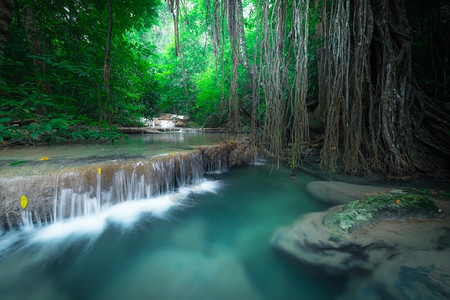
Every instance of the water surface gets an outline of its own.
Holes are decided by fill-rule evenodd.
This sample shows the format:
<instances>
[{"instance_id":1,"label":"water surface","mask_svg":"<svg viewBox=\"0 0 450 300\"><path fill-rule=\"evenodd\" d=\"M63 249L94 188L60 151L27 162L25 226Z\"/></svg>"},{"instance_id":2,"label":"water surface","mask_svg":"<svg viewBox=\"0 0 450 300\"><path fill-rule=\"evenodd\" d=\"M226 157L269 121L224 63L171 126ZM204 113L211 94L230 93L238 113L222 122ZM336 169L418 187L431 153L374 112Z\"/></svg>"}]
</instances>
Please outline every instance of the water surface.
<instances>
[{"instance_id":1,"label":"water surface","mask_svg":"<svg viewBox=\"0 0 450 300\"><path fill-rule=\"evenodd\" d=\"M162 154L176 152L191 150L195 149L195 146L214 144L229 140L235 136L230 134L169 132L161 134L146 134L128 135L115 142L101 143L89 143L57 145L44 145L20 147L13 147L0 149L0 176L32 175L61 170L63 168L73 167L95 163L113 162L118 160L137 159L143 159ZM44 157L45 160L40 160Z\"/></svg>"},{"instance_id":2,"label":"water surface","mask_svg":"<svg viewBox=\"0 0 450 300\"><path fill-rule=\"evenodd\" d=\"M251 166L208 177L202 184L168 195L176 205L157 210L145 210L141 213L132 213L124 206L115 213L114 217L98 217L101 221L80 219L30 230L4 233L0 238L0 299L218 299L333 299L340 293L345 279L327 275L315 268L301 265L273 250L269 244L270 237L278 226L287 226L304 213L324 210L325 206L311 199L305 190L305 185L314 178L309 175L298 173L295 181L290 180L288 169L277 170L269 166ZM145 201L164 201L159 197ZM136 201L124 204L134 206ZM78 222L74 227L69 223Z\"/></svg>"}]
</instances>

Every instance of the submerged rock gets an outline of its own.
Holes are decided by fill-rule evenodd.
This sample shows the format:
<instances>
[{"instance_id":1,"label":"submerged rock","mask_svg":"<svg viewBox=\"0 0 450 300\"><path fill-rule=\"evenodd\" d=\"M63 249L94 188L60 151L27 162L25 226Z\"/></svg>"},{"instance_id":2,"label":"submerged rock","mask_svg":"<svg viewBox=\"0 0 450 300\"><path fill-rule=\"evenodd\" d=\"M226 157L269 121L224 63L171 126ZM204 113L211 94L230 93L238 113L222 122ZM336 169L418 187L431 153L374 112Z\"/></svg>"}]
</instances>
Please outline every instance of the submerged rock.
<instances>
[{"instance_id":1,"label":"submerged rock","mask_svg":"<svg viewBox=\"0 0 450 300\"><path fill-rule=\"evenodd\" d=\"M347 285L342 295L338 298L339 300L350 299L362 299L366 300L387 299L450 299L450 274L449 253L445 251L441 251L409 251L401 254L388 261L381 264L374 272L364 276L353 277Z\"/></svg>"},{"instance_id":2,"label":"submerged rock","mask_svg":"<svg viewBox=\"0 0 450 300\"><path fill-rule=\"evenodd\" d=\"M387 204L380 200L376 201L369 199L369 201L360 200L345 207L341 205L333 207L324 212L307 214L302 217L291 226L278 229L272 237L271 242L272 246L295 257L303 262L323 266L333 270L344 270L359 269L370 270L392 255L396 255L400 252L407 249L437 249L440 237L445 236L446 230L450 230L450 218L448 213L438 213L438 209L430 200L424 199L411 200L411 204L400 205L394 200L394 204ZM410 196L405 196L402 198L405 203ZM371 208L370 204L373 201L377 202ZM389 197L386 202L393 201Z\"/></svg>"},{"instance_id":3,"label":"submerged rock","mask_svg":"<svg viewBox=\"0 0 450 300\"><path fill-rule=\"evenodd\" d=\"M231 299L243 299L254 300L263 299L247 275L244 267L235 256L225 248L211 249L211 252L206 254L174 248L169 248L149 253L135 265L130 267L125 273L118 276L109 286L95 297L99 299Z\"/></svg>"},{"instance_id":4,"label":"submerged rock","mask_svg":"<svg viewBox=\"0 0 450 300\"><path fill-rule=\"evenodd\" d=\"M373 299L390 298L445 299L450 293L450 201L432 201L418 195L385 195L383 196L373 196L347 204L335 206L323 212L306 214L289 227L279 228L272 237L271 244L274 248L296 258L302 262L322 267L333 272L348 274L349 271L370 271L365 278L361 277L352 280L343 299L367 299L367 294L374 295Z\"/></svg>"}]
</instances>

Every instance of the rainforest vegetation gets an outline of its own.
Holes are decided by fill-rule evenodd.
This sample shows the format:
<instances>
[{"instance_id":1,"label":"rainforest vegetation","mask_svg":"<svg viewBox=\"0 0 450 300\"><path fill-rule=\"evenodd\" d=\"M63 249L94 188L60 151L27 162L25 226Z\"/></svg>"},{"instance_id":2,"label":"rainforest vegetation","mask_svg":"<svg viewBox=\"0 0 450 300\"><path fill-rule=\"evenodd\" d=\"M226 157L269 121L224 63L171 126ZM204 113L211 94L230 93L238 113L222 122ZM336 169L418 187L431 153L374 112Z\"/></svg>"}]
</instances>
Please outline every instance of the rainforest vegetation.
<instances>
[{"instance_id":1,"label":"rainforest vegetation","mask_svg":"<svg viewBox=\"0 0 450 300\"><path fill-rule=\"evenodd\" d=\"M380 172L391 174L407 174L426 171L434 157L448 157L450 148L449 99L450 4L446 1L404 0L285 0L168 0L164 2L157 0L48 0L0 0L0 141L3 146L89 139L114 139L118 137L117 126L138 126L143 118L150 118L162 112L184 114L191 116L191 126L226 128L250 133L256 143L278 163L287 163L294 169L311 150L317 151L323 168L357 174Z\"/></svg>"}]
</instances>

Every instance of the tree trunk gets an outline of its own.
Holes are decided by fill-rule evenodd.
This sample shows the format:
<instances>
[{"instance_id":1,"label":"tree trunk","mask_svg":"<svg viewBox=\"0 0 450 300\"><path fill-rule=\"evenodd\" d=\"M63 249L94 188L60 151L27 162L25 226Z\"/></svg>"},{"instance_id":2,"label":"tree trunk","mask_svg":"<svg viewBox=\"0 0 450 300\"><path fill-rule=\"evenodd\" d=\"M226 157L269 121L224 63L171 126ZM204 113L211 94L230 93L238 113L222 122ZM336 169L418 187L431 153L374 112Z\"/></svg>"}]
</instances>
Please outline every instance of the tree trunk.
<instances>
[{"instance_id":1,"label":"tree trunk","mask_svg":"<svg viewBox=\"0 0 450 300\"><path fill-rule=\"evenodd\" d=\"M7 44L9 37L9 24L11 23L13 14L14 6L14 1L12 0L0 0L0 55L4 53L4 48Z\"/></svg>"},{"instance_id":2,"label":"tree trunk","mask_svg":"<svg viewBox=\"0 0 450 300\"><path fill-rule=\"evenodd\" d=\"M347 0L334 2L327 6L323 1L322 14L322 33L323 42L320 50L319 79L320 88L327 91L321 91L320 105L317 112L324 115L326 126L324 144L321 154L321 165L337 172L338 164L343 164L344 170L350 173L366 173L370 170L397 174L410 172L412 168L411 159L412 140L411 127L412 82L410 33L403 0Z\"/></svg>"},{"instance_id":3,"label":"tree trunk","mask_svg":"<svg viewBox=\"0 0 450 300\"><path fill-rule=\"evenodd\" d=\"M253 73L252 67L248 58L246 43L245 32L243 17L243 11L242 0L236 0L236 23L239 39L239 47L240 61L242 65L247 71L249 75L250 78L253 78L252 72Z\"/></svg>"},{"instance_id":4,"label":"tree trunk","mask_svg":"<svg viewBox=\"0 0 450 300\"><path fill-rule=\"evenodd\" d=\"M379 112L381 116L381 122L380 127L382 144L383 163L389 170L395 173L409 172L413 169L411 164L412 134L410 108L413 100L411 94L412 85L411 50L410 32L403 0L386 0L378 1L372 0L372 6L374 17L374 37L372 41L372 53L375 57L377 64L376 69L371 71L376 73L375 91L375 98L380 99L379 106Z\"/></svg>"},{"instance_id":5,"label":"tree trunk","mask_svg":"<svg viewBox=\"0 0 450 300\"><path fill-rule=\"evenodd\" d=\"M106 43L106 47L104 65L104 76L105 88L109 98L110 94L110 52L111 40L113 23L112 4L112 0L108 0L108 4L109 22L107 39Z\"/></svg>"},{"instance_id":6,"label":"tree trunk","mask_svg":"<svg viewBox=\"0 0 450 300\"><path fill-rule=\"evenodd\" d=\"M110 60L110 54L111 42L113 22L112 5L112 0L108 0L108 4L109 22L107 39L106 44L105 56L104 65L104 78L106 93L107 93L106 102L103 104L101 104L100 111L102 111L102 115L100 117L100 123L106 119L109 126L111 121L109 115L110 97L111 96L110 89L110 75L111 71Z\"/></svg>"}]
</instances>

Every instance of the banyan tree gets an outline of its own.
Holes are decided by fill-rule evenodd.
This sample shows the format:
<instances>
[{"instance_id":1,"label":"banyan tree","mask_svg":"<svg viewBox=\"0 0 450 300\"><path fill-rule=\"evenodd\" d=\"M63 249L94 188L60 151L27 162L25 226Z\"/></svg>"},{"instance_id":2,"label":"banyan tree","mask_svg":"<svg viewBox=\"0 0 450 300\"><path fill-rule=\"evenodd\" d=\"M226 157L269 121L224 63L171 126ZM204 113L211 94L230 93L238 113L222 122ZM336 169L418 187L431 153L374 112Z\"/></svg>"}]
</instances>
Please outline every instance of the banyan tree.
<instances>
[{"instance_id":1,"label":"banyan tree","mask_svg":"<svg viewBox=\"0 0 450 300\"><path fill-rule=\"evenodd\" d=\"M412 45L410 27L408 23L404 0L290 0L250 1L254 20L255 39L253 48L247 48L246 41L242 0L206 0L213 49L217 59L216 72L222 72L222 109L227 111L229 128L238 130L242 112L250 116L252 131L257 141L278 162L286 160L294 170L308 151L309 139L309 116L313 115L323 121L323 144L320 154L321 165L329 170L360 174L379 172L391 174L406 174L418 168L416 162L420 154L417 145L419 139L436 150L448 153L447 118L433 108L433 104L421 90L414 78L412 70ZM317 104L313 109L307 106L308 88L312 79L308 68L312 65L311 56L315 62L319 90ZM425 129L422 122L431 116L440 124L439 130L444 134L444 143L434 144L429 133L437 128ZM231 74L228 79L229 84L228 99L224 97L224 49L228 44L231 48ZM245 76L250 83L244 95L238 93L239 78ZM251 100L251 109L244 109L241 96ZM177 6L179 0L169 1L171 7ZM238 72L238 66L242 67L243 72Z\"/></svg>"},{"instance_id":2,"label":"banyan tree","mask_svg":"<svg viewBox=\"0 0 450 300\"><path fill-rule=\"evenodd\" d=\"M402 173L410 171L412 167L411 161L414 149L412 135L415 125L412 121L411 109L415 102L411 64L411 44L409 28L403 0L382 0L378 1L360 0L322 2L322 21L318 27L318 34L322 39L319 63L319 80L320 100L316 113L325 120L325 137L321 155L321 164L334 171L338 162L343 164L345 170L354 173L366 172L372 170L396 173Z\"/></svg>"}]
</instances>

